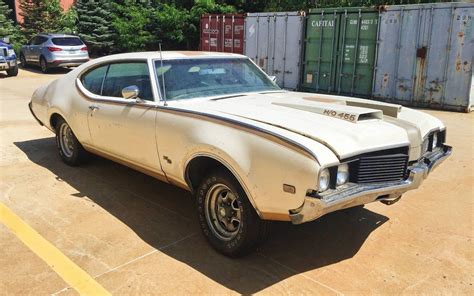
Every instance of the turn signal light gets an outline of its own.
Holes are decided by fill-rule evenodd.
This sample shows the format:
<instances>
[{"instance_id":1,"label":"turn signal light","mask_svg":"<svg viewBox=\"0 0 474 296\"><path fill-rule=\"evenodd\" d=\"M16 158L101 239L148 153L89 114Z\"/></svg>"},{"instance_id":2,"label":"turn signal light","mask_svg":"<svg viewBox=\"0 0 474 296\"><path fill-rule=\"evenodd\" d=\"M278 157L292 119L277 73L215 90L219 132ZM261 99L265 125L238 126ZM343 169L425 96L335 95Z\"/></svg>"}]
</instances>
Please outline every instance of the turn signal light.
<instances>
[{"instance_id":1,"label":"turn signal light","mask_svg":"<svg viewBox=\"0 0 474 296\"><path fill-rule=\"evenodd\" d=\"M62 49L57 47L48 47L48 50L51 52L62 51Z\"/></svg>"}]
</instances>

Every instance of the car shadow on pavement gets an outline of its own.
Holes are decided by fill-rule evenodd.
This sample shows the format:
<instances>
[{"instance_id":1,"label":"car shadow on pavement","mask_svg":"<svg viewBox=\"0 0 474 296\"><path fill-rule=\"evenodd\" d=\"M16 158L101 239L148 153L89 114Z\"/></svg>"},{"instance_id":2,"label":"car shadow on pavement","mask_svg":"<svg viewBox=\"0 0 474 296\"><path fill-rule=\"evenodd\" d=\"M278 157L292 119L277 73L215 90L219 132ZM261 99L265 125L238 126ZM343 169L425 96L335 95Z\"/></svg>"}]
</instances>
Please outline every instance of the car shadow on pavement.
<instances>
[{"instance_id":1,"label":"car shadow on pavement","mask_svg":"<svg viewBox=\"0 0 474 296\"><path fill-rule=\"evenodd\" d=\"M67 183L78 191L70 198L88 198L127 225L144 241L166 255L182 262L214 281L241 294L249 294L258 292L298 274L333 264L353 257L358 251L372 232L389 219L361 207L329 214L313 222L297 226L286 223L275 223L270 238L255 252L243 258L231 259L217 253L206 242L200 232L191 194L186 191L161 182L126 167L98 157L93 157L88 163L76 168L64 165L57 154L54 137L13 143L34 163L45 168L57 176L56 179ZM164 232L173 238L174 243L164 245L161 236ZM160 262L144 259L147 265ZM169 219L174 219L174 224L170 224Z\"/></svg>"},{"instance_id":2,"label":"car shadow on pavement","mask_svg":"<svg viewBox=\"0 0 474 296\"><path fill-rule=\"evenodd\" d=\"M65 74L71 71L73 69L71 68L57 67L59 68L54 68L48 69L47 74L56 75L60 75ZM28 65L26 68L22 67L21 66L20 71L24 71L37 74L43 74L39 66L33 65Z\"/></svg>"}]
</instances>

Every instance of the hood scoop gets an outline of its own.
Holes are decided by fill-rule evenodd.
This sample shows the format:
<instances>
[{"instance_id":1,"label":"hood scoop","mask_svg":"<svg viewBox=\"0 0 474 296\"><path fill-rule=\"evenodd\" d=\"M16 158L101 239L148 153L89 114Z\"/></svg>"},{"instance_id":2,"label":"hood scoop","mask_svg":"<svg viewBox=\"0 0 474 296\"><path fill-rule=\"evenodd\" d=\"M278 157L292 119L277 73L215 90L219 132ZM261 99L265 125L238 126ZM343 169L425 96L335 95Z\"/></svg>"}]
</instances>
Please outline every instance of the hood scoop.
<instances>
[{"instance_id":1,"label":"hood scoop","mask_svg":"<svg viewBox=\"0 0 474 296\"><path fill-rule=\"evenodd\" d=\"M275 105L295 109L300 110L343 120L350 122L355 123L362 121L374 119L383 119L383 113L381 110L377 110L366 108L356 107L344 105L334 104L321 104L318 106L314 105L310 106L306 105L279 103L274 102L273 105Z\"/></svg>"}]
</instances>

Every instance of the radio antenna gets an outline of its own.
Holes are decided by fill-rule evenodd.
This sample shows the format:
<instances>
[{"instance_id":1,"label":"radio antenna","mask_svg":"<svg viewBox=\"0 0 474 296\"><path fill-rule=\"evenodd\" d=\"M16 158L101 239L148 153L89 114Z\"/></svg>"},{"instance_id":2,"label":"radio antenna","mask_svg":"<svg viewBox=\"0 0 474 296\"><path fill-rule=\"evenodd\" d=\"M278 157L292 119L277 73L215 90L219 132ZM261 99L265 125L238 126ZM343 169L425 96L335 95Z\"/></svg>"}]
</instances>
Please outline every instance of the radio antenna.
<instances>
[{"instance_id":1,"label":"radio antenna","mask_svg":"<svg viewBox=\"0 0 474 296\"><path fill-rule=\"evenodd\" d=\"M165 73L165 69L163 67L163 63L162 50L161 41L159 41L159 45L160 59L160 64L162 71L163 71L161 75L162 77L162 84L163 94L164 106L167 106L166 93L165 81L164 77Z\"/></svg>"}]
</instances>

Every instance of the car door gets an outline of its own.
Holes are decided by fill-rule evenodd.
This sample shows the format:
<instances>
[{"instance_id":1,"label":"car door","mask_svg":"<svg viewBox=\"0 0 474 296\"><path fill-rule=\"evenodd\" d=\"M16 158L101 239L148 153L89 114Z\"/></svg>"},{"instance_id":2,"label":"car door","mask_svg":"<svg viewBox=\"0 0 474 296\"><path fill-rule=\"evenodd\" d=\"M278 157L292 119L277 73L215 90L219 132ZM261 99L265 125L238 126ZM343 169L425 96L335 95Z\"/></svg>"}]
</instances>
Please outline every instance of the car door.
<instances>
[{"instance_id":1,"label":"car door","mask_svg":"<svg viewBox=\"0 0 474 296\"><path fill-rule=\"evenodd\" d=\"M34 41L34 43L31 49L31 60L36 63L39 63L39 61L43 48L43 43L45 43L48 39L45 37L41 36L37 36Z\"/></svg>"},{"instance_id":2,"label":"car door","mask_svg":"<svg viewBox=\"0 0 474 296\"><path fill-rule=\"evenodd\" d=\"M32 37L34 38L30 39L27 45L24 49L24 53L23 51L26 61L30 62L31 60L32 62L32 50L34 47L35 41L37 37Z\"/></svg>"},{"instance_id":3,"label":"car door","mask_svg":"<svg viewBox=\"0 0 474 296\"><path fill-rule=\"evenodd\" d=\"M99 94L98 99L90 101L88 119L88 124L93 148L98 150L110 156L133 164L150 171L162 173L157 148L155 130L156 104L154 100L150 78L150 72L146 61L132 61L128 62L113 63L101 66L83 75L82 81L85 88L95 94ZM139 90L139 100L122 98L121 93L122 89L129 86L137 86Z\"/></svg>"}]
</instances>

